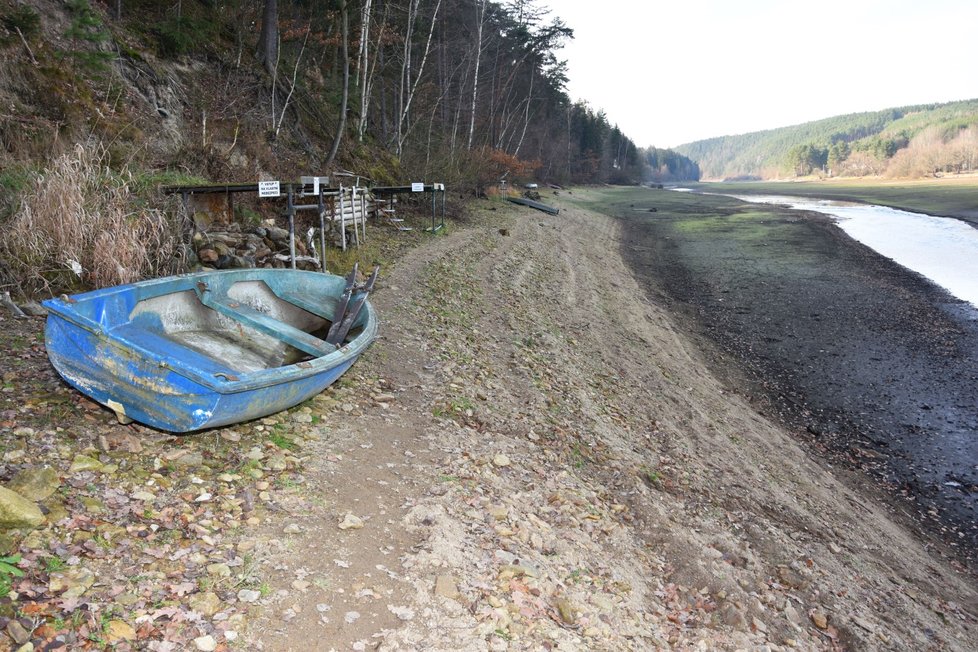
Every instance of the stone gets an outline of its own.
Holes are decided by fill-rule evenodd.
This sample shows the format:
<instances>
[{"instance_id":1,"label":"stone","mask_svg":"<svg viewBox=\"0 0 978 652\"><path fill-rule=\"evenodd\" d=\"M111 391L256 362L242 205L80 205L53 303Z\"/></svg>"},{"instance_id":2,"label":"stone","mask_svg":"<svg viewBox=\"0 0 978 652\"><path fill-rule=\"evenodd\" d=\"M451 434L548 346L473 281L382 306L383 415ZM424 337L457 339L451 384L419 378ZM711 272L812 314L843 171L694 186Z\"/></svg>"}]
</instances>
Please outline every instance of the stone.
<instances>
[{"instance_id":1,"label":"stone","mask_svg":"<svg viewBox=\"0 0 978 652\"><path fill-rule=\"evenodd\" d=\"M239 601L246 603L253 603L259 600L261 596L260 592L256 590L246 589L242 589L237 592L237 597Z\"/></svg>"},{"instance_id":2,"label":"stone","mask_svg":"<svg viewBox=\"0 0 978 652\"><path fill-rule=\"evenodd\" d=\"M69 472L72 473L86 471L99 471L103 468L103 464L98 460L92 457L86 455L78 454L74 458L69 468Z\"/></svg>"},{"instance_id":3,"label":"stone","mask_svg":"<svg viewBox=\"0 0 978 652\"><path fill-rule=\"evenodd\" d=\"M57 471L51 467L23 469L15 475L7 485L7 488L34 502L40 502L54 494L61 484Z\"/></svg>"},{"instance_id":4,"label":"stone","mask_svg":"<svg viewBox=\"0 0 978 652\"><path fill-rule=\"evenodd\" d=\"M494 456L493 460L493 464L498 467L507 467L511 465L511 459L506 455L501 453Z\"/></svg>"},{"instance_id":5,"label":"stone","mask_svg":"<svg viewBox=\"0 0 978 652\"><path fill-rule=\"evenodd\" d=\"M0 486L0 529L32 528L41 525L45 519L44 515L36 504L17 493L6 488Z\"/></svg>"},{"instance_id":6,"label":"stone","mask_svg":"<svg viewBox=\"0 0 978 652\"><path fill-rule=\"evenodd\" d=\"M285 456L274 456L269 459L267 463L268 469L274 471L283 471L287 469L288 465L284 457Z\"/></svg>"},{"instance_id":7,"label":"stone","mask_svg":"<svg viewBox=\"0 0 978 652\"><path fill-rule=\"evenodd\" d=\"M221 610L222 603L219 597L213 592L209 591L207 592L194 594L189 599L189 606L196 612L208 618L212 617Z\"/></svg>"},{"instance_id":8,"label":"stone","mask_svg":"<svg viewBox=\"0 0 978 652\"><path fill-rule=\"evenodd\" d=\"M174 468L185 469L196 468L203 465L204 461L202 453L198 451L190 451L170 461Z\"/></svg>"},{"instance_id":9,"label":"stone","mask_svg":"<svg viewBox=\"0 0 978 652\"><path fill-rule=\"evenodd\" d=\"M100 514L105 512L105 507L103 502L97 498L89 496L83 496L79 499L89 514Z\"/></svg>"},{"instance_id":10,"label":"stone","mask_svg":"<svg viewBox=\"0 0 978 652\"><path fill-rule=\"evenodd\" d=\"M362 519L356 516L351 513L347 513L338 525L339 529L343 530L354 529L359 529L364 527L364 523Z\"/></svg>"},{"instance_id":11,"label":"stone","mask_svg":"<svg viewBox=\"0 0 978 652\"><path fill-rule=\"evenodd\" d=\"M505 506L494 506L489 508L489 513L495 520L500 521L505 520L509 514L509 509Z\"/></svg>"},{"instance_id":12,"label":"stone","mask_svg":"<svg viewBox=\"0 0 978 652\"><path fill-rule=\"evenodd\" d=\"M108 624L105 633L106 641L110 644L117 643L123 641L133 641L136 637L136 633L133 627L124 621L120 620L111 620Z\"/></svg>"},{"instance_id":13,"label":"stone","mask_svg":"<svg viewBox=\"0 0 978 652\"><path fill-rule=\"evenodd\" d=\"M567 624L572 625L575 623L575 615L576 609L572 602L565 598L560 598L556 600L555 605L562 621Z\"/></svg>"},{"instance_id":14,"label":"stone","mask_svg":"<svg viewBox=\"0 0 978 652\"><path fill-rule=\"evenodd\" d=\"M786 619L790 622L797 625L801 625L801 616L798 612L792 605L789 604L784 608L783 613Z\"/></svg>"},{"instance_id":15,"label":"stone","mask_svg":"<svg viewBox=\"0 0 978 652\"><path fill-rule=\"evenodd\" d=\"M231 573L231 570L228 564L222 562L220 563L214 563L207 565L206 569L209 575L220 577L230 577Z\"/></svg>"},{"instance_id":16,"label":"stone","mask_svg":"<svg viewBox=\"0 0 978 652\"><path fill-rule=\"evenodd\" d=\"M460 595L455 579L450 575L445 574L436 576L434 591L435 595L450 599L458 599Z\"/></svg>"},{"instance_id":17,"label":"stone","mask_svg":"<svg viewBox=\"0 0 978 652\"><path fill-rule=\"evenodd\" d=\"M196 649L202 652L213 652L217 647L217 640L211 635L206 635L194 639L194 642Z\"/></svg>"},{"instance_id":18,"label":"stone","mask_svg":"<svg viewBox=\"0 0 978 652\"><path fill-rule=\"evenodd\" d=\"M733 604L728 603L721 609L721 618L725 624L735 629L742 631L746 629L747 623L744 612Z\"/></svg>"},{"instance_id":19,"label":"stone","mask_svg":"<svg viewBox=\"0 0 978 652\"><path fill-rule=\"evenodd\" d=\"M16 620L10 620L6 627L7 634L13 639L16 644L21 645L27 643L30 637L30 633Z\"/></svg>"},{"instance_id":20,"label":"stone","mask_svg":"<svg viewBox=\"0 0 978 652\"><path fill-rule=\"evenodd\" d=\"M78 597L85 593L94 583L96 579L94 573L86 568L79 566L70 568L66 570L54 572L50 574L49 579L48 589L50 593L62 593L62 598Z\"/></svg>"},{"instance_id":21,"label":"stone","mask_svg":"<svg viewBox=\"0 0 978 652\"><path fill-rule=\"evenodd\" d=\"M822 630L827 629L828 625L828 616L822 611L817 609L811 612L810 617L813 623L818 628Z\"/></svg>"}]
</instances>

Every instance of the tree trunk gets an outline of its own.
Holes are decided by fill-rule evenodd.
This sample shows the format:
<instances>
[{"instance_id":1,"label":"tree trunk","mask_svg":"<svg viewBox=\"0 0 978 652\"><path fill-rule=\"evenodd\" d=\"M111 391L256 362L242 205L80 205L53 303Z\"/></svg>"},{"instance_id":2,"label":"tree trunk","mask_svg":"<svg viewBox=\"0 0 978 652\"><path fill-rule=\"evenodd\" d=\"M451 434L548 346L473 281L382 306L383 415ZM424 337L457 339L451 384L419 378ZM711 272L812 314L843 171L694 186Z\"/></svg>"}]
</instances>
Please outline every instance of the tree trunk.
<instances>
[{"instance_id":1,"label":"tree trunk","mask_svg":"<svg viewBox=\"0 0 978 652\"><path fill-rule=\"evenodd\" d=\"M277 0L265 0L262 21L262 27L259 39L257 56L269 74L274 74L274 68L277 62L278 54L278 33Z\"/></svg>"},{"instance_id":2,"label":"tree trunk","mask_svg":"<svg viewBox=\"0 0 978 652\"><path fill-rule=\"evenodd\" d=\"M430 50L431 43L441 3L442 0L438 0L433 11L431 25L422 57L418 67L417 75L412 84L410 67L409 38L406 39L405 50L406 58L405 62L403 84L399 100L401 108L397 124L397 135L396 152L398 157L402 155L403 146L410 128L410 108L419 83L423 75L425 66ZM414 16L409 15L409 26L413 21L417 13L418 2L414 2Z\"/></svg>"},{"instance_id":3,"label":"tree trunk","mask_svg":"<svg viewBox=\"0 0 978 652\"><path fill-rule=\"evenodd\" d=\"M335 160L346 125L346 120L349 91L350 66L348 41L349 37L349 20L347 0L341 0L342 42L343 80L341 105L339 122L332 146L323 167L328 168Z\"/></svg>"},{"instance_id":4,"label":"tree trunk","mask_svg":"<svg viewBox=\"0 0 978 652\"><path fill-rule=\"evenodd\" d=\"M471 112L469 130L467 145L467 149L471 150L473 145L474 132L477 103L477 95L481 57L483 26L486 8L487 0L482 0L477 16L476 55L471 104Z\"/></svg>"}]
</instances>

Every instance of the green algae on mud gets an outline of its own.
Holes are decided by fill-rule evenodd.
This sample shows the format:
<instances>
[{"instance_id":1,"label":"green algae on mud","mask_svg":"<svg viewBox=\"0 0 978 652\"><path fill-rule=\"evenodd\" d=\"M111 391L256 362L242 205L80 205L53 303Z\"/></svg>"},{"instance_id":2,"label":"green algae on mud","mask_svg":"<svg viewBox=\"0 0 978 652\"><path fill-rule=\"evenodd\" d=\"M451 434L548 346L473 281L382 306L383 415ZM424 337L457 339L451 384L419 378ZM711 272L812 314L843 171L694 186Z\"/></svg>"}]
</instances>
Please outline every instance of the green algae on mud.
<instances>
[{"instance_id":1,"label":"green algae on mud","mask_svg":"<svg viewBox=\"0 0 978 652\"><path fill-rule=\"evenodd\" d=\"M875 204L913 212L927 213L932 215L958 218L978 226L978 177L964 177L927 180L889 181L868 179L862 180L790 182L719 182L688 184L688 186L701 192L737 195L773 195L794 196Z\"/></svg>"}]
</instances>

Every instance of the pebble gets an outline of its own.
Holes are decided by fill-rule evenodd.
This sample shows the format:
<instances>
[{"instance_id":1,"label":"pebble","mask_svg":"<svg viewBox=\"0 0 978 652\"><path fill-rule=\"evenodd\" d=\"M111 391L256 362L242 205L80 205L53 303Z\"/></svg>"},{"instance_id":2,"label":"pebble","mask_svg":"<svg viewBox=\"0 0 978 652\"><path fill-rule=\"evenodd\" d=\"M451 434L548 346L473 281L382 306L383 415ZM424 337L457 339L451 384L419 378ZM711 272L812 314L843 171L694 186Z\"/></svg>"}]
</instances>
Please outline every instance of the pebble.
<instances>
[{"instance_id":1,"label":"pebble","mask_svg":"<svg viewBox=\"0 0 978 652\"><path fill-rule=\"evenodd\" d=\"M436 578L434 591L436 595L451 599L456 599L460 596L454 576L449 575L438 575Z\"/></svg>"},{"instance_id":2,"label":"pebble","mask_svg":"<svg viewBox=\"0 0 978 652\"><path fill-rule=\"evenodd\" d=\"M246 603L254 603L260 599L261 595L260 591L249 589L241 589L236 594L239 601Z\"/></svg>"},{"instance_id":3,"label":"pebble","mask_svg":"<svg viewBox=\"0 0 978 652\"><path fill-rule=\"evenodd\" d=\"M18 644L24 644L30 639L30 633L16 620L11 620L7 623L6 630L7 634Z\"/></svg>"},{"instance_id":4,"label":"pebble","mask_svg":"<svg viewBox=\"0 0 978 652\"><path fill-rule=\"evenodd\" d=\"M198 593L191 596L188 602L189 606L196 612L208 618L212 617L221 610L221 599L213 592L209 591L202 593Z\"/></svg>"},{"instance_id":5,"label":"pebble","mask_svg":"<svg viewBox=\"0 0 978 652\"><path fill-rule=\"evenodd\" d=\"M816 627L823 630L827 629L828 625L828 620L827 615L823 612L819 610L814 610L810 615L812 621Z\"/></svg>"},{"instance_id":6,"label":"pebble","mask_svg":"<svg viewBox=\"0 0 978 652\"><path fill-rule=\"evenodd\" d=\"M571 601L565 598L558 598L555 603L562 621L567 624L571 625L575 623L575 607Z\"/></svg>"},{"instance_id":7,"label":"pebble","mask_svg":"<svg viewBox=\"0 0 978 652\"><path fill-rule=\"evenodd\" d=\"M219 562L221 563L213 563L206 566L208 574L220 577L230 577L231 573L231 570L227 563Z\"/></svg>"},{"instance_id":8,"label":"pebble","mask_svg":"<svg viewBox=\"0 0 978 652\"><path fill-rule=\"evenodd\" d=\"M69 468L69 472L72 473L84 471L97 471L101 470L103 466L100 461L89 456L80 454L75 456Z\"/></svg>"},{"instance_id":9,"label":"pebble","mask_svg":"<svg viewBox=\"0 0 978 652\"><path fill-rule=\"evenodd\" d=\"M493 459L493 464L498 467L507 467L511 465L511 460L507 455L499 453L495 455Z\"/></svg>"},{"instance_id":10,"label":"pebble","mask_svg":"<svg viewBox=\"0 0 978 652\"><path fill-rule=\"evenodd\" d=\"M113 620L108 623L105 635L106 641L110 644L117 643L121 641L133 641L136 637L136 633L132 626L124 621L118 620Z\"/></svg>"},{"instance_id":11,"label":"pebble","mask_svg":"<svg viewBox=\"0 0 978 652\"><path fill-rule=\"evenodd\" d=\"M343 530L354 529L360 529L364 527L364 523L362 519L351 513L347 513L338 525L339 529Z\"/></svg>"},{"instance_id":12,"label":"pebble","mask_svg":"<svg viewBox=\"0 0 978 652\"><path fill-rule=\"evenodd\" d=\"M388 610L400 620L405 621L409 621L414 619L415 615L414 611L407 607L400 606L388 605Z\"/></svg>"},{"instance_id":13,"label":"pebble","mask_svg":"<svg viewBox=\"0 0 978 652\"><path fill-rule=\"evenodd\" d=\"M194 643L197 649L203 652L214 652L217 648L217 642L213 636L209 635L205 635L194 639Z\"/></svg>"}]
</instances>

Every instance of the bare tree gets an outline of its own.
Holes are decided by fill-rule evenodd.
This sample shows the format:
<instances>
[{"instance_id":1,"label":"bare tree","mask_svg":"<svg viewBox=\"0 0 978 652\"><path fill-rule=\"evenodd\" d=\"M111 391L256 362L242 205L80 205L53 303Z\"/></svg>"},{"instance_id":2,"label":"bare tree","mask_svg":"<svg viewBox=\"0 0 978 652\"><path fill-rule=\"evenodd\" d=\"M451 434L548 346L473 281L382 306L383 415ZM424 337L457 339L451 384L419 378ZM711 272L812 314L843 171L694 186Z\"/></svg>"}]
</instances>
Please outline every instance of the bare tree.
<instances>
[{"instance_id":1,"label":"bare tree","mask_svg":"<svg viewBox=\"0 0 978 652\"><path fill-rule=\"evenodd\" d=\"M471 105L471 113L467 145L467 149L471 150L473 143L477 102L477 96L482 45L483 28L486 10L487 0L481 0L481 4L478 5L477 16L477 32L475 50L475 57L474 72Z\"/></svg>"},{"instance_id":2,"label":"bare tree","mask_svg":"<svg viewBox=\"0 0 978 652\"><path fill-rule=\"evenodd\" d=\"M265 0L262 18L262 27L259 38L257 56L264 66L268 73L274 75L279 53L279 43L277 0Z\"/></svg>"},{"instance_id":3,"label":"bare tree","mask_svg":"<svg viewBox=\"0 0 978 652\"><path fill-rule=\"evenodd\" d=\"M413 26L416 19L420 0L412 0L409 6L408 27L405 39L404 58L402 65L402 80L399 95L399 101L400 109L397 124L397 133L396 152L399 157L403 150L403 146L409 132L408 123L412 101L415 96L418 85L423 75L429 52L438 14L441 4L441 0L437 0L432 14L431 25L422 57L416 76L412 82L411 62L410 51L412 43L411 35L413 31Z\"/></svg>"},{"instance_id":4,"label":"bare tree","mask_svg":"<svg viewBox=\"0 0 978 652\"><path fill-rule=\"evenodd\" d=\"M347 0L340 0L342 32L341 54L343 62L343 77L342 94L339 121L331 149L324 163L324 167L329 167L335 159L346 127L346 118L349 94L350 63L349 50L349 16Z\"/></svg>"}]
</instances>

